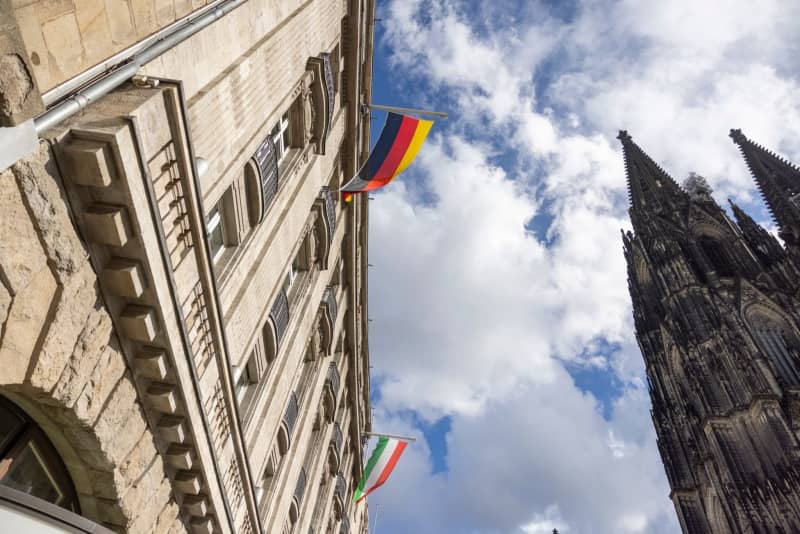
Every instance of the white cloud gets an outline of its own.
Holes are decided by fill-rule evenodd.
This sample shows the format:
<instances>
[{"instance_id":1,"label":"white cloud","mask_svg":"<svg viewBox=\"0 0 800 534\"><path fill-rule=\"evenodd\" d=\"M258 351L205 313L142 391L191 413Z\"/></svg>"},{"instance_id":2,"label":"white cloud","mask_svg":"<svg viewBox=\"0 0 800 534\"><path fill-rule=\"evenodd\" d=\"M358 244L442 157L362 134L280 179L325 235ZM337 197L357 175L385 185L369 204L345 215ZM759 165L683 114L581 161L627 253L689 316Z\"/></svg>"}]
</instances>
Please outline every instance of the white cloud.
<instances>
[{"instance_id":1,"label":"white cloud","mask_svg":"<svg viewBox=\"0 0 800 534\"><path fill-rule=\"evenodd\" d=\"M396 532L531 532L558 527L563 532L676 532L677 525L654 440L641 358L634 339L619 230L628 227L624 169L615 131L623 127L679 181L691 170L706 176L720 198L730 195L748 206L757 198L746 168L726 133L731 126L800 161L800 104L797 100L798 39L791 23L800 11L795 2L764 2L755 13L750 3L670 1L657 4L628 1L583 0L572 14L560 13L544 2L471 3L446 0L394 0L382 11L393 67L410 73L430 86L418 98L454 102L449 128L431 137L411 171L375 197L370 215L370 262L371 359L381 383L378 422L414 426L392 415L411 409L424 419L452 416L446 472L431 476L430 452L423 443L411 449L391 483L381 490L382 516ZM612 369L623 388L607 421L594 398L578 390L562 366L563 360ZM529 230L529 222L550 218L547 237ZM610 342L620 348L610 353L596 348ZM510 149L514 162L494 156Z\"/></svg>"}]
</instances>

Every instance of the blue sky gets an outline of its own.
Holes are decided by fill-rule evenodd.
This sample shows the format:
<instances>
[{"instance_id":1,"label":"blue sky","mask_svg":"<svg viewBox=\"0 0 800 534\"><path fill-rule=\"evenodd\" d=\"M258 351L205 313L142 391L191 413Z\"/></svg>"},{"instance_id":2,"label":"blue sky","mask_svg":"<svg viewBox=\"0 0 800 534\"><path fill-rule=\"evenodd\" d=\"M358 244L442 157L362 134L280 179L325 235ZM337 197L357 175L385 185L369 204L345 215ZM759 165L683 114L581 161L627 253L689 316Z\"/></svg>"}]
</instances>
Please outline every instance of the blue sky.
<instances>
[{"instance_id":1,"label":"blue sky","mask_svg":"<svg viewBox=\"0 0 800 534\"><path fill-rule=\"evenodd\" d=\"M732 127L800 162L800 106L798 102L798 39L792 23L800 14L795 2L763 1L756 12L749 2L540 1L378 0L373 102L448 111L451 119L437 122L416 163L391 185L373 194L370 210L370 346L375 430L416 436L388 483L368 498L372 517L379 506L377 533L551 533L679 533L651 426L642 362L633 334L619 229L629 228L624 171L616 133L623 128L680 182L693 170L707 178L719 200L732 197L761 221L769 222L743 163L727 134ZM385 115L375 111L373 136L377 136Z\"/></svg>"}]
</instances>

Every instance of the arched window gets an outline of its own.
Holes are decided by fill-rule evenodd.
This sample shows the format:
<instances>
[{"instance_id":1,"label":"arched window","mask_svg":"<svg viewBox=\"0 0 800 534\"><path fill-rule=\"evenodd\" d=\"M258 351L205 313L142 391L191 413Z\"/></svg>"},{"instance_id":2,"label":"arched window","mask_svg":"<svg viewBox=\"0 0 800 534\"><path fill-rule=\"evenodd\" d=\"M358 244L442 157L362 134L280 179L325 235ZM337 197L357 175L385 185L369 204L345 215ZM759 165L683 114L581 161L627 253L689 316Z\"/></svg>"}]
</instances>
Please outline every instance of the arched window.
<instances>
[{"instance_id":1,"label":"arched window","mask_svg":"<svg viewBox=\"0 0 800 534\"><path fill-rule=\"evenodd\" d=\"M64 465L54 447L39 426L14 404L0 395L0 484L42 499L79 514L79 507L72 481Z\"/></svg>"},{"instance_id":2,"label":"arched window","mask_svg":"<svg viewBox=\"0 0 800 534\"><path fill-rule=\"evenodd\" d=\"M761 350L773 364L778 376L785 385L795 385L800 384L800 373L797 366L795 355L800 344L792 327L784 321L770 317L761 313L751 315L748 321L753 332L756 342Z\"/></svg>"},{"instance_id":3,"label":"arched window","mask_svg":"<svg viewBox=\"0 0 800 534\"><path fill-rule=\"evenodd\" d=\"M702 236L698 241L701 248L706 258L718 276L723 277L731 277L735 275L735 268L730 256L721 241L707 236Z\"/></svg>"}]
</instances>

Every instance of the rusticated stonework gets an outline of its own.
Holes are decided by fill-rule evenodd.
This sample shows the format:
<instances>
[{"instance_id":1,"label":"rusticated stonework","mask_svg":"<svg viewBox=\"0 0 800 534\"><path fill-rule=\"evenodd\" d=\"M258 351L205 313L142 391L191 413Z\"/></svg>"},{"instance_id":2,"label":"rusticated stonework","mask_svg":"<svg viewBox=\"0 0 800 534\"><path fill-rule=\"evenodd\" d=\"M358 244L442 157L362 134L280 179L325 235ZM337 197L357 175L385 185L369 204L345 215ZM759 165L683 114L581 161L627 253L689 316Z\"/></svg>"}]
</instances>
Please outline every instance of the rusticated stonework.
<instances>
[{"instance_id":1,"label":"rusticated stonework","mask_svg":"<svg viewBox=\"0 0 800 534\"><path fill-rule=\"evenodd\" d=\"M715 201L705 180L693 173L682 188L632 141L626 131L621 133L630 197L630 214L634 231L622 234L637 337L646 365L658 444L671 488L671 496L684 533L800 533L800 276L798 257L800 218L796 195L800 190L800 170L733 130L731 135L743 155L779 227L785 246L732 203L735 224Z\"/></svg>"}]
</instances>

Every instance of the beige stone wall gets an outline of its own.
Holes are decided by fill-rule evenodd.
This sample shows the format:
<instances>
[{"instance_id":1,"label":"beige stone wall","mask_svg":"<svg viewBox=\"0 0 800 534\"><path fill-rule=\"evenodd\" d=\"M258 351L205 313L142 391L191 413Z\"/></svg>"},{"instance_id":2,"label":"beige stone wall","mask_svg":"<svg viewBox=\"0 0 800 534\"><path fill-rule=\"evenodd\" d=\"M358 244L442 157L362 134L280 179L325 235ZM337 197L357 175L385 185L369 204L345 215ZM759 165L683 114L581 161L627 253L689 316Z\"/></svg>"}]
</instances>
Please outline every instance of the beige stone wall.
<instances>
[{"instance_id":1,"label":"beige stone wall","mask_svg":"<svg viewBox=\"0 0 800 534\"><path fill-rule=\"evenodd\" d=\"M277 195L263 220L241 229L233 261L216 273L222 308L216 309L202 236L204 215L193 201L192 171L184 134L192 135L195 154L209 160L210 168L199 184L207 211L231 185L241 184L244 167L279 116L304 92L308 58L340 45L348 58L355 56L359 23L342 24L346 12L359 13L358 0L250 0L241 7L145 67L146 74L181 80L188 103L189 132L184 132L174 90L124 86L49 133L58 150L74 220L89 243L86 249L75 231L57 181L42 168L43 161L55 172L46 150L40 162L21 163L0 177L0 367L9 362L9 373L0 377L0 390L24 406L50 433L75 476L86 516L131 532L166 532L183 527L178 514L203 517L207 510L195 504L205 496L212 520L204 523L205 530L246 532L258 522L253 504L290 395L305 382L307 348L320 334L320 310L325 288L335 280L338 316L329 333L336 346L322 351L301 404L291 446L274 484L278 488L261 519L264 533L277 532L286 526L300 469L305 468L309 481L295 532L340 527L334 504L335 476L327 466L328 444L338 421L346 438L337 470L347 479L348 494L339 506L350 519L350 532L363 532L365 514L348 503L361 466L360 432L368 428L368 367L365 343L366 201L338 206L328 262L312 267L278 355L253 406L256 415L246 424L238 418L229 365L242 369L259 340L285 273L308 232L320 224L319 195L346 163L350 171L366 153L359 135L361 118L344 102L357 100L360 67L348 59L349 91L338 91L324 156L306 141L285 169ZM36 80L44 91L141 38L148 22L160 27L201 4L136 0L2 0L12 5ZM112 327L130 305L145 306L158 327L147 343L162 350L158 377L145 373L135 337L124 324L116 335ZM110 270L109 256L138 263L144 292L119 292L101 275L102 300L87 251L99 272ZM86 216L96 202L119 205L130 232L120 244L102 244L95 219ZM318 425L326 397L326 371L332 361L342 374L334 415ZM85 140L105 140L97 177L74 162ZM185 425L180 440L154 421L162 414ZM158 201L155 218L146 205L143 180L151 182ZM169 449L191 450L189 465L176 467ZM168 258L162 262L156 237L159 218L163 228ZM180 324L188 331L189 348L180 347ZM5 245L12 228L18 242L32 246ZM231 503L233 518L224 513L223 501ZM228 347L221 346L223 318ZM146 511L133 523L136 507ZM158 429L155 441L146 421ZM131 359L127 367L120 346ZM239 186L237 203L246 194ZM352 34L342 40L343 26Z\"/></svg>"},{"instance_id":2,"label":"beige stone wall","mask_svg":"<svg viewBox=\"0 0 800 534\"><path fill-rule=\"evenodd\" d=\"M49 151L44 143L38 155L0 174L0 351L0 392L20 405L42 426L63 458L75 483L83 515L118 530L133 532L179 532L184 530L160 456L157 452L111 322L98 291L96 278L84 247L71 221Z\"/></svg>"},{"instance_id":3,"label":"beige stone wall","mask_svg":"<svg viewBox=\"0 0 800 534\"><path fill-rule=\"evenodd\" d=\"M43 93L130 46L206 4L206 0L10 0L27 52L36 79Z\"/></svg>"}]
</instances>

